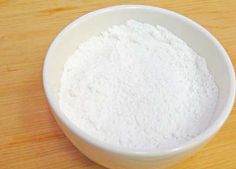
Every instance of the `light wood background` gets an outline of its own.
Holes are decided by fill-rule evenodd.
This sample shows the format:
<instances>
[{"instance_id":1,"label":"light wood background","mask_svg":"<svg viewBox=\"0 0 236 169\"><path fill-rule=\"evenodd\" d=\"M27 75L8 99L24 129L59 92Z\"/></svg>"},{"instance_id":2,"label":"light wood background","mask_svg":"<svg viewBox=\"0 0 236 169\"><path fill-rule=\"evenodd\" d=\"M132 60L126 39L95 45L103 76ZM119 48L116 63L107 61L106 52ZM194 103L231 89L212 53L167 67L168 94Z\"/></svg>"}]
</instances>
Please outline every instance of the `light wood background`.
<instances>
[{"instance_id":1,"label":"light wood background","mask_svg":"<svg viewBox=\"0 0 236 169\"><path fill-rule=\"evenodd\" d=\"M90 161L77 150L64 135L57 125L48 108L42 87L42 64L49 45L53 39L62 28L76 18L88 12L107 6L122 4L145 4L157 6L169 9L180 13L196 21L205 27L216 36L228 52L235 67L236 65L236 0L149 0L138 1L124 0L53 0L0 0L0 114L0 169L33 169L38 168L43 169L47 168L52 169L65 169L69 168L78 169L102 169L104 168ZM225 125L213 140L199 152L192 157L171 168L174 169L236 169L236 107L234 106L231 114Z\"/></svg>"}]
</instances>

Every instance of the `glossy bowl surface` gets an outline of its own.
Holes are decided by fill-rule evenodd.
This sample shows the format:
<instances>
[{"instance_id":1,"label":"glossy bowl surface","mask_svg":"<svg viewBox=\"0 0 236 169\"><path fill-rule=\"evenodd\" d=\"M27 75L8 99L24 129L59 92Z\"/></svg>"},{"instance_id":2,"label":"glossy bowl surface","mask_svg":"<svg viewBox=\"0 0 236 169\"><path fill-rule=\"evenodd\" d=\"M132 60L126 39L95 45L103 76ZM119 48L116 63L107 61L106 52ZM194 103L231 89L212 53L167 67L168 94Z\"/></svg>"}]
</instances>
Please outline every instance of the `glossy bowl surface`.
<instances>
[{"instance_id":1,"label":"glossy bowl surface","mask_svg":"<svg viewBox=\"0 0 236 169\"><path fill-rule=\"evenodd\" d=\"M233 67L228 55L220 43L204 28L195 22L181 15L174 12L156 7L137 5L122 5L120 6L114 6L98 10L85 15L72 22L59 33L51 45L45 58L43 69L43 84L48 101L54 115L58 123L66 135L79 150L92 160L100 164L109 168L120 169L154 169L166 167L177 162L190 155L207 142L211 137L215 135L228 117L233 105L235 97L235 75ZM205 57L209 69L213 75L219 89L219 96L217 106L211 123L207 130L192 140L176 148L163 151L139 152L115 147L96 140L82 131L70 121L60 109L58 102L58 92L60 85L60 80L64 64L69 56L71 56L80 43L112 26L125 23L129 19L133 19L144 23L148 23L154 25L158 24L165 27L182 39L201 56Z\"/></svg>"}]
</instances>

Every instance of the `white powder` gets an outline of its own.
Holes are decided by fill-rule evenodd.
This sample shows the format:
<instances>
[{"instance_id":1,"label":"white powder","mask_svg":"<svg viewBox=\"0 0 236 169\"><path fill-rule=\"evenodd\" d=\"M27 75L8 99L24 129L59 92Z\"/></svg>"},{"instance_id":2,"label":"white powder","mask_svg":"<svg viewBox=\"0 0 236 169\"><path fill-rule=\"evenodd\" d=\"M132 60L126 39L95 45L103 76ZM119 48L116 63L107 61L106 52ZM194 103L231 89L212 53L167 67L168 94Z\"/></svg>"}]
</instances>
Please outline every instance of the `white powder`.
<instances>
[{"instance_id":1,"label":"white powder","mask_svg":"<svg viewBox=\"0 0 236 169\"><path fill-rule=\"evenodd\" d=\"M115 26L107 30L81 44L75 52L68 60L65 65L61 81L61 86L59 95L61 109L79 128L93 137L102 141L119 147L123 147L139 151L160 150L173 148L195 137L205 130L208 126L215 109L218 95L218 90L212 75L208 71L205 59L196 54L187 44L166 29L160 26L155 27L148 24L144 24L130 19L125 25Z\"/></svg>"}]
</instances>

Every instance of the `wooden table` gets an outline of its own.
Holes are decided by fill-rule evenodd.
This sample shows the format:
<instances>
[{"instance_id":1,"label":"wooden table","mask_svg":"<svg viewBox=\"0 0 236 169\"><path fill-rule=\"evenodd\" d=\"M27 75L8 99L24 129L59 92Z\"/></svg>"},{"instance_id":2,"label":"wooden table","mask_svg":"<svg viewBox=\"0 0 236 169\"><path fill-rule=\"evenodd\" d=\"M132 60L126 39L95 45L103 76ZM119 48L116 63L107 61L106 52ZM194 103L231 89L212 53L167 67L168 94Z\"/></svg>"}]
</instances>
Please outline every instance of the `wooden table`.
<instances>
[{"instance_id":1,"label":"wooden table","mask_svg":"<svg viewBox=\"0 0 236 169\"><path fill-rule=\"evenodd\" d=\"M104 168L90 161L75 148L65 136L59 128L49 110L47 104L42 87L42 64L49 45L53 39L62 28L76 18L84 14L97 9L108 6L122 4L131 4L136 2L130 0L82 0L78 1L74 0L69 1L63 0L46 1L36 0L16 0L14 1L0 0L0 114L0 168L18 169L53 168L102 169ZM228 52L235 67L236 65L236 0L225 0L220 1L216 0L201 1L197 0L178 0L174 1L170 0L137 1L137 2L166 8L180 13L196 21L205 27L216 36ZM236 169L236 107L234 106L231 115L224 126L214 139L197 154L172 168L173 169Z\"/></svg>"}]
</instances>

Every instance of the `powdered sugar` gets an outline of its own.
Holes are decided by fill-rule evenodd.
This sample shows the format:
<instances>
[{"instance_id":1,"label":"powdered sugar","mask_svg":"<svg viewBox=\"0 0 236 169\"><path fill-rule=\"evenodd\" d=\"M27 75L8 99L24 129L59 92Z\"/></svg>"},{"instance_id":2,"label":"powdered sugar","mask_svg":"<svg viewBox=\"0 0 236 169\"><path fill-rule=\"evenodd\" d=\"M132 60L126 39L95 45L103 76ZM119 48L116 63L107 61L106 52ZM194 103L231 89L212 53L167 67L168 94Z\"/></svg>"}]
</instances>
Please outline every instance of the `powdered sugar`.
<instances>
[{"instance_id":1,"label":"powdered sugar","mask_svg":"<svg viewBox=\"0 0 236 169\"><path fill-rule=\"evenodd\" d=\"M60 104L60 108L68 117L72 122L76 124L79 128L93 137L110 144L135 150L145 151L152 150L159 150L173 148L195 137L207 128L215 109L218 95L218 90L216 85L212 76L208 71L205 59L196 54L186 43L164 28L160 26L155 27L148 24L144 24L130 19L125 25L114 26L105 32L91 38L80 45L73 55L69 58L65 65L61 81L61 86L59 94Z\"/></svg>"}]
</instances>

